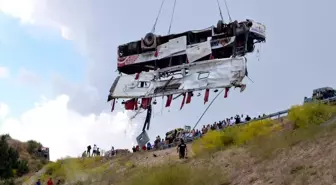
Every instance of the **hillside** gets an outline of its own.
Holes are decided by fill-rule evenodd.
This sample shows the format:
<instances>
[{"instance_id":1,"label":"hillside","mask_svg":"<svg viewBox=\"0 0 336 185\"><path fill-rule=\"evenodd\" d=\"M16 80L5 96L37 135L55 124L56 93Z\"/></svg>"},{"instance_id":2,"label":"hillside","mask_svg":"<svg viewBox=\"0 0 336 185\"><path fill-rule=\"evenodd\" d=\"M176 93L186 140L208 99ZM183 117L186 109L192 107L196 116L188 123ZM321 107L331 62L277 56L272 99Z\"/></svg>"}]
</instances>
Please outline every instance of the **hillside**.
<instances>
[{"instance_id":1,"label":"hillside","mask_svg":"<svg viewBox=\"0 0 336 185\"><path fill-rule=\"evenodd\" d=\"M30 175L34 174L41 169L45 165L47 164L48 160L43 156L39 155L38 149L42 146L40 143L31 140L27 142L23 142L16 140L12 138L8 135L1 135L0 146L0 153L1 151L0 160L0 184L10 184L12 178L18 178L24 175Z\"/></svg>"},{"instance_id":2,"label":"hillside","mask_svg":"<svg viewBox=\"0 0 336 185\"><path fill-rule=\"evenodd\" d=\"M188 159L179 161L175 148L161 151L130 154L109 159L101 157L91 158L74 158L64 159L47 165L39 172L22 184L28 185L33 184L37 178L41 178L44 183L47 178L52 177L56 180L61 180L62 184L103 185L135 185L139 184L156 185L170 185L177 184L192 185L267 184L316 184L320 185L336 183L336 126L335 107L319 104L309 104L292 108L286 119L257 121L246 125L227 128L222 131L216 131L208 133L203 137L189 145Z\"/></svg>"},{"instance_id":3,"label":"hillside","mask_svg":"<svg viewBox=\"0 0 336 185\"><path fill-rule=\"evenodd\" d=\"M10 147L12 147L18 151L21 159L25 160L28 162L29 170L34 173L40 170L44 165L48 163L48 159L44 158L43 156L39 155L38 151L37 151L40 146L42 147L42 144L36 141L31 140L26 142L23 142L12 138L8 138L7 141Z\"/></svg>"}]
</instances>

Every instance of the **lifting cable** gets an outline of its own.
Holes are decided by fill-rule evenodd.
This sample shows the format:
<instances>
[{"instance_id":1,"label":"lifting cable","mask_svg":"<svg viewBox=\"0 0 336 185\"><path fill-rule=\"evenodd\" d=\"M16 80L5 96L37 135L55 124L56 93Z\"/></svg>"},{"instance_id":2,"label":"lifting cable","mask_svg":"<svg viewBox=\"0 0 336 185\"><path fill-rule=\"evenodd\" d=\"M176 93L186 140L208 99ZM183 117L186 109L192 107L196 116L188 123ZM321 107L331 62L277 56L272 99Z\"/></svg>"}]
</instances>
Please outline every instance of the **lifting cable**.
<instances>
[{"instance_id":1,"label":"lifting cable","mask_svg":"<svg viewBox=\"0 0 336 185\"><path fill-rule=\"evenodd\" d=\"M195 129L197 125L198 125L202 118L208 110L213 103L217 98L223 91L225 89L222 89L213 99L204 111L194 126L192 130Z\"/></svg>"},{"instance_id":2,"label":"lifting cable","mask_svg":"<svg viewBox=\"0 0 336 185\"><path fill-rule=\"evenodd\" d=\"M157 16L155 20L155 22L152 29L151 33L154 33L155 31L156 25L162 10L163 5L165 1L166 0L162 0L162 2Z\"/></svg>"},{"instance_id":3,"label":"lifting cable","mask_svg":"<svg viewBox=\"0 0 336 185\"><path fill-rule=\"evenodd\" d=\"M227 0L224 0L225 6L226 6L226 10L228 14L229 21L232 22L232 21L229 10L227 3Z\"/></svg>"},{"instance_id":4,"label":"lifting cable","mask_svg":"<svg viewBox=\"0 0 336 185\"><path fill-rule=\"evenodd\" d=\"M220 16L223 23L224 21L221 8L219 2L219 0L217 0L217 2L219 10Z\"/></svg>"},{"instance_id":5,"label":"lifting cable","mask_svg":"<svg viewBox=\"0 0 336 185\"><path fill-rule=\"evenodd\" d=\"M173 10L172 13L169 27L168 32L168 36L170 33L172 24L175 10L176 2L178 0L174 0Z\"/></svg>"}]
</instances>

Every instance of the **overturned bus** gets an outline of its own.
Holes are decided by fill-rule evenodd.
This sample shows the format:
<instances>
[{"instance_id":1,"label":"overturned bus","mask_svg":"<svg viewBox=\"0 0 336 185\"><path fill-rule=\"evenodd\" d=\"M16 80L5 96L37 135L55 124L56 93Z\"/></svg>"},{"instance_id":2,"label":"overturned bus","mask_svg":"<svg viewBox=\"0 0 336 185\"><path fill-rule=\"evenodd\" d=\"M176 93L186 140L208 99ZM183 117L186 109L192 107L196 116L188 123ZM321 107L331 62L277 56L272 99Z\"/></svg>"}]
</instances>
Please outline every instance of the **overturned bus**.
<instances>
[{"instance_id":1,"label":"overturned bus","mask_svg":"<svg viewBox=\"0 0 336 185\"><path fill-rule=\"evenodd\" d=\"M150 33L140 40L121 45L118 48L118 61L117 68L120 73L131 74L139 73L145 71L161 69L168 67L174 66L211 59L217 59L228 58L236 56L243 56L247 53L253 52L256 43L265 42L266 40L265 32L266 28L263 24L250 20L240 22L236 21L226 24L221 21L218 21L217 26L212 26L206 29L200 30L187 31L182 33L161 36Z\"/></svg>"}]
</instances>

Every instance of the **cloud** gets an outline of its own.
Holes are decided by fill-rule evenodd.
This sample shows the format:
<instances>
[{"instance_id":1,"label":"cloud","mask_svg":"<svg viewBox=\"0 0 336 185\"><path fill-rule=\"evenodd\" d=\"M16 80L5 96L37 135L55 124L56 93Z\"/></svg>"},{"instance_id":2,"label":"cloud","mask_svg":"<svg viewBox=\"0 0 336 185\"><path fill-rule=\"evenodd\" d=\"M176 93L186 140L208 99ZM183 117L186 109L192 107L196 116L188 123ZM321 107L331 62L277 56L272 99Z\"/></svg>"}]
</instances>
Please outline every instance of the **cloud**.
<instances>
[{"instance_id":1,"label":"cloud","mask_svg":"<svg viewBox=\"0 0 336 185\"><path fill-rule=\"evenodd\" d=\"M10 72L8 68L0 66L0 79L4 79L9 77L10 76Z\"/></svg>"},{"instance_id":2,"label":"cloud","mask_svg":"<svg viewBox=\"0 0 336 185\"><path fill-rule=\"evenodd\" d=\"M129 137L135 130L136 126L130 126L130 122L126 113L116 111L112 113L109 112L110 106L106 101L108 91L115 76L116 60L116 45L121 42L121 38L117 36L121 34L119 16L122 11L115 1L103 0L98 2L90 0L60 0L56 1L40 0L0 0L0 10L8 15L19 19L23 25L35 26L57 30L64 39L72 41L82 55L88 58L86 65L86 76L82 84L75 84L59 77L53 79L52 83L55 99L46 101L22 114L20 118L6 118L0 126L0 132L9 132L12 137L22 140L34 139L51 148L51 158L54 159L68 155L76 156L82 152L88 144L97 144L104 148L109 149L113 143L116 148L132 147L132 138L124 136L126 129ZM34 83L38 81L38 77L23 69L19 76L22 83Z\"/></svg>"},{"instance_id":3,"label":"cloud","mask_svg":"<svg viewBox=\"0 0 336 185\"><path fill-rule=\"evenodd\" d=\"M137 127L137 123L129 120L127 113L118 112L114 114L108 113L92 114L83 116L76 112L68 109L69 96L65 95L59 95L55 100L50 100L43 98L40 102L36 103L35 107L23 113L18 119L16 118L4 117L7 115L9 108L4 104L0 104L0 115L4 118L0 127L0 134L8 133L14 138L24 141L32 139L39 141L45 146L50 147L51 159L53 160L70 155L71 156L79 156L85 149L88 144L96 144L101 148L106 150L111 148L112 145L117 148L132 147L133 135Z\"/></svg>"},{"instance_id":4,"label":"cloud","mask_svg":"<svg viewBox=\"0 0 336 185\"><path fill-rule=\"evenodd\" d=\"M20 84L25 85L37 86L41 84L41 80L39 76L37 74L32 71L26 69L24 68L20 68L17 75L17 79Z\"/></svg>"},{"instance_id":5,"label":"cloud","mask_svg":"<svg viewBox=\"0 0 336 185\"><path fill-rule=\"evenodd\" d=\"M8 105L5 104L0 102L0 119L4 119L9 113L9 109Z\"/></svg>"},{"instance_id":6,"label":"cloud","mask_svg":"<svg viewBox=\"0 0 336 185\"><path fill-rule=\"evenodd\" d=\"M68 83L57 84L55 95L58 95L58 89L68 92L73 92L68 94L70 97L69 108L78 111L82 114L98 113L105 109L109 108L106 103L106 99L109 88L115 75L114 72L116 65L115 53L116 47L120 39L115 35L120 35L119 28L121 26L118 19L120 10L116 6L116 2L107 0L97 2L90 0L74 0L70 1L66 0L53 1L41 0L28 0L24 1L14 0L0 0L0 10L9 15L20 19L22 23L40 26L58 30L64 39L72 40L79 49L82 54L89 58L89 62L86 69L87 73L86 81L81 85L76 87L76 92L73 91L73 87L66 85ZM99 97L99 101L82 101L78 103L77 99L84 99L88 98L87 89L94 91ZM88 110L81 110L86 106ZM59 85L65 85L60 88Z\"/></svg>"}]
</instances>

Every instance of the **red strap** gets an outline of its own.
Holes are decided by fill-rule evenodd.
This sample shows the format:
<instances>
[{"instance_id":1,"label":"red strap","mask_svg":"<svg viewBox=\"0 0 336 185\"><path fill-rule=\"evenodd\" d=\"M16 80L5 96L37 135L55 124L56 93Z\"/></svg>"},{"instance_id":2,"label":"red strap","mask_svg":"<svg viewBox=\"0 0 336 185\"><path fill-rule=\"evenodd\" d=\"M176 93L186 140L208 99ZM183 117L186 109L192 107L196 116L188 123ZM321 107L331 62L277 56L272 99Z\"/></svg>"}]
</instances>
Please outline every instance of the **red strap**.
<instances>
[{"instance_id":1,"label":"red strap","mask_svg":"<svg viewBox=\"0 0 336 185\"><path fill-rule=\"evenodd\" d=\"M191 102L192 92L188 92L187 97L186 104L189 104Z\"/></svg>"},{"instance_id":2,"label":"red strap","mask_svg":"<svg viewBox=\"0 0 336 185\"><path fill-rule=\"evenodd\" d=\"M214 59L214 57L211 53L210 56L210 60Z\"/></svg>"},{"instance_id":3,"label":"red strap","mask_svg":"<svg viewBox=\"0 0 336 185\"><path fill-rule=\"evenodd\" d=\"M134 110L138 110L138 99L133 100L135 101Z\"/></svg>"},{"instance_id":4,"label":"red strap","mask_svg":"<svg viewBox=\"0 0 336 185\"><path fill-rule=\"evenodd\" d=\"M137 73L136 74L135 80L138 80L139 79L139 75L141 74Z\"/></svg>"},{"instance_id":5,"label":"red strap","mask_svg":"<svg viewBox=\"0 0 336 185\"><path fill-rule=\"evenodd\" d=\"M115 107L115 99L112 100L112 105L111 112L113 112Z\"/></svg>"},{"instance_id":6,"label":"red strap","mask_svg":"<svg viewBox=\"0 0 336 185\"><path fill-rule=\"evenodd\" d=\"M128 110L134 110L135 104L135 99L131 99L125 102L125 109Z\"/></svg>"},{"instance_id":7,"label":"red strap","mask_svg":"<svg viewBox=\"0 0 336 185\"><path fill-rule=\"evenodd\" d=\"M183 93L183 99L180 107L180 111L183 107L185 102L186 95L187 94Z\"/></svg>"},{"instance_id":8,"label":"red strap","mask_svg":"<svg viewBox=\"0 0 336 185\"><path fill-rule=\"evenodd\" d=\"M229 88L227 88L229 87L225 88L225 91L224 98L227 98L228 96Z\"/></svg>"},{"instance_id":9,"label":"red strap","mask_svg":"<svg viewBox=\"0 0 336 185\"><path fill-rule=\"evenodd\" d=\"M204 97L204 104L208 102L209 94L209 89L206 89Z\"/></svg>"},{"instance_id":10,"label":"red strap","mask_svg":"<svg viewBox=\"0 0 336 185\"><path fill-rule=\"evenodd\" d=\"M170 107L172 100L172 95L169 95L168 94L167 99L165 107Z\"/></svg>"},{"instance_id":11,"label":"red strap","mask_svg":"<svg viewBox=\"0 0 336 185\"><path fill-rule=\"evenodd\" d=\"M141 108L146 109L148 108L148 106L151 102L152 98L143 98L142 97Z\"/></svg>"}]
</instances>

